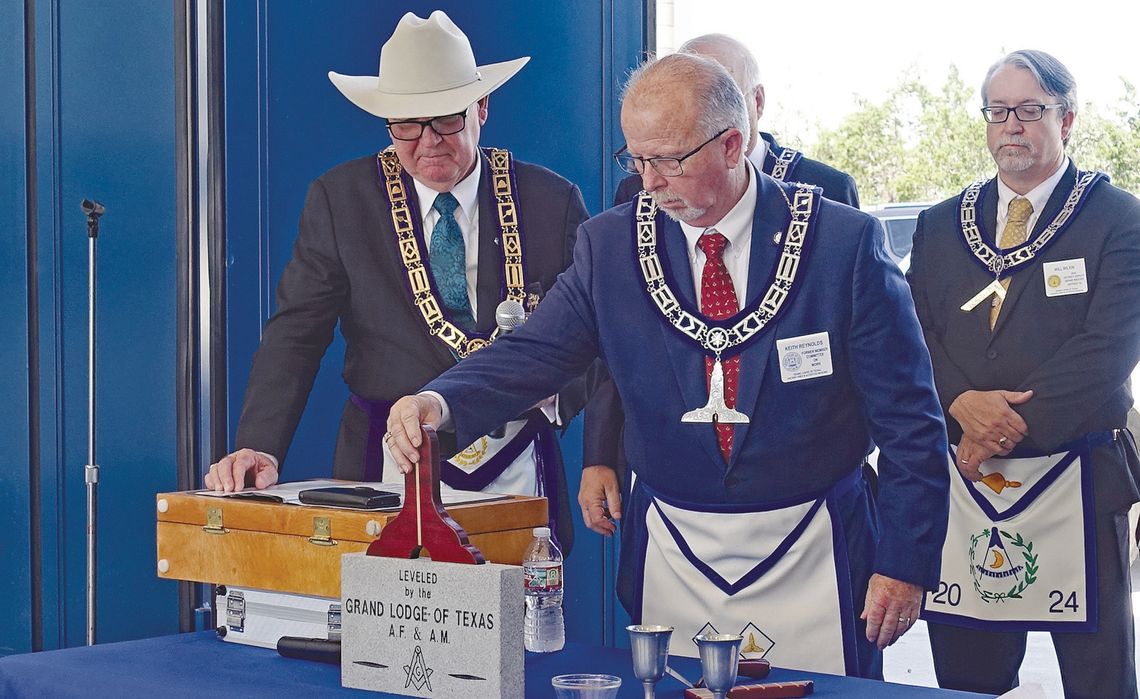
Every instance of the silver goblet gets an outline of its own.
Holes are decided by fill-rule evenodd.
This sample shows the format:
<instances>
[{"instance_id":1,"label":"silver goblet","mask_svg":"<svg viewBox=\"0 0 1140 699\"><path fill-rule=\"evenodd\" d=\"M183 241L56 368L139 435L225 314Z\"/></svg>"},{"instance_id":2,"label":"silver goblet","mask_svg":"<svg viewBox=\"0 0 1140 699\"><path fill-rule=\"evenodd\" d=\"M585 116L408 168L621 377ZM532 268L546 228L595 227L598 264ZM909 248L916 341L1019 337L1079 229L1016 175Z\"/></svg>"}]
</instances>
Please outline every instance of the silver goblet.
<instances>
[{"instance_id":1,"label":"silver goblet","mask_svg":"<svg viewBox=\"0 0 1140 699\"><path fill-rule=\"evenodd\" d=\"M645 699L652 699L655 695L655 684L662 678L667 664L669 643L674 628L670 626L650 625L632 625L625 627L630 636L634 675L643 683Z\"/></svg>"},{"instance_id":2,"label":"silver goblet","mask_svg":"<svg viewBox=\"0 0 1140 699\"><path fill-rule=\"evenodd\" d=\"M695 637L694 639L698 646L705 686L713 693L714 699L725 699L728 690L734 686L737 675L740 645L742 641L742 636L729 634L710 634Z\"/></svg>"}]
</instances>

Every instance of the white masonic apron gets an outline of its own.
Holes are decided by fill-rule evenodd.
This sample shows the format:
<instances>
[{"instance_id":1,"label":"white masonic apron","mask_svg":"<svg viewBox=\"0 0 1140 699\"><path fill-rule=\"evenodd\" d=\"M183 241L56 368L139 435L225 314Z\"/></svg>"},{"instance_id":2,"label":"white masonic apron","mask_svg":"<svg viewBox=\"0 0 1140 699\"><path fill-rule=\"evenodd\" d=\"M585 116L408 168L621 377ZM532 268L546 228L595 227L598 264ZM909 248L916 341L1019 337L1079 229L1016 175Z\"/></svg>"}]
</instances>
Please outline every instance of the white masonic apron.
<instances>
[{"instance_id":1,"label":"white masonic apron","mask_svg":"<svg viewBox=\"0 0 1140 699\"><path fill-rule=\"evenodd\" d=\"M949 521L938 590L926 592L922 616L931 621L991 631L1094 631L1096 627L1096 557L1092 499L1091 447L1113 433L1099 433L1085 437L1057 453L1031 458L991 458L980 465L984 480L972 483L958 472L953 452L947 464L951 474Z\"/></svg>"},{"instance_id":2,"label":"white masonic apron","mask_svg":"<svg viewBox=\"0 0 1140 699\"><path fill-rule=\"evenodd\" d=\"M834 521L828 495L777 509L718 506L714 512L683 507L645 488L650 500L646 518L647 542L645 555L641 615L642 623L675 626L672 654L697 658L697 646L691 639L702 632L742 634L741 655L746 658L765 658L775 666L846 675L848 658L854 659L853 641L845 642L844 624L848 625L847 638L853 636L853 617L846 564L836 565L847 556L841 525ZM850 486L850 476L830 490L832 494Z\"/></svg>"}]
</instances>

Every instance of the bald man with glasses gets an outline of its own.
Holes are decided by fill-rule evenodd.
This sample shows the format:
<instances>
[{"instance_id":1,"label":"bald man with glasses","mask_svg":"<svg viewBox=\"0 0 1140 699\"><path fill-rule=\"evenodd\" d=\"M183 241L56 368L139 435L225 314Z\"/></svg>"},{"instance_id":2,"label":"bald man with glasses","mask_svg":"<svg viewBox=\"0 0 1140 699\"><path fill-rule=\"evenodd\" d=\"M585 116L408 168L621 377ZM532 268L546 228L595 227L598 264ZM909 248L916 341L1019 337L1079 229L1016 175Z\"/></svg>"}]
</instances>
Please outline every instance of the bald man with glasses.
<instances>
[{"instance_id":1,"label":"bald man with glasses","mask_svg":"<svg viewBox=\"0 0 1140 699\"><path fill-rule=\"evenodd\" d=\"M458 433L462 443L578 374L600 355L627 410L625 447L632 476L622 488L612 468L584 468L579 502L587 525L606 532L606 504L622 526L617 595L636 623L674 626L672 654L696 656L695 634L740 633L742 654L784 667L881 678L881 650L912 628L923 590L935 584L946 507L945 438L929 361L902 274L885 255L880 224L868 215L824 198L817 187L781 183L760 174L745 160L748 120L744 97L722 65L701 55L671 54L634 71L623 97L621 123L629 150L618 156L624 166L640 171L644 191L633 203L609 209L580 226L574 261L524 327L445 373L416 395L398 400L387 421L398 465L407 470L417 458L421 423ZM881 498L876 506L861 467L873 440L880 446Z\"/></svg>"}]
</instances>

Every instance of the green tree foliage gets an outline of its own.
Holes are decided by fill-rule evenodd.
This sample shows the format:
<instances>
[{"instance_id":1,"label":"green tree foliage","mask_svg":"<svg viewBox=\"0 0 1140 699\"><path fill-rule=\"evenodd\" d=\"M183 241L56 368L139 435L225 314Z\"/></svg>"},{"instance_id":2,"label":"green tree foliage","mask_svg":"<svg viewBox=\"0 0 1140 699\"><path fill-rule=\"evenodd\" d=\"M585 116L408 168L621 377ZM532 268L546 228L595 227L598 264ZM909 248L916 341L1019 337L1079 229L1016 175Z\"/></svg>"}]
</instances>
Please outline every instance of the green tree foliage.
<instances>
[{"instance_id":1,"label":"green tree foliage","mask_svg":"<svg viewBox=\"0 0 1140 699\"><path fill-rule=\"evenodd\" d=\"M1124 97L1105 115L1094 105L1086 103L1080 109L1067 149L1080 168L1101 170L1109 174L1113 184L1140 196L1140 97L1132 84L1124 81Z\"/></svg>"},{"instance_id":2,"label":"green tree foliage","mask_svg":"<svg viewBox=\"0 0 1140 699\"><path fill-rule=\"evenodd\" d=\"M994 165L985 143L985 124L981 117L976 90L965 83L953 65L939 90L931 90L914 77L905 74L882 102L858 100L857 108L833 130L821 130L817 144L807 151L823 161L851 174L856 179L863 201L876 204L906 201L936 201L955 195L975 179L993 176ZM1108 111L1088 103L1081 106L1067 150L1080 168L1105 170L1116 185L1140 195L1140 98L1134 85L1124 82L1125 96Z\"/></svg>"}]
</instances>

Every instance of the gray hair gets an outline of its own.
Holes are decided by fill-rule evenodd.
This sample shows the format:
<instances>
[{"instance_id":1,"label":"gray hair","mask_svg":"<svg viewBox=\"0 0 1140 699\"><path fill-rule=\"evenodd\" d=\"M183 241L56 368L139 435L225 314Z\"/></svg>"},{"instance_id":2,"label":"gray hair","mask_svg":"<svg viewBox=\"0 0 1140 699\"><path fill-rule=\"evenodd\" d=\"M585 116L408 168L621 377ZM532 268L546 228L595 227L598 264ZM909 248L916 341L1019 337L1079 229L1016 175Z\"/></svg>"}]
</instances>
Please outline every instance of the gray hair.
<instances>
[{"instance_id":1,"label":"gray hair","mask_svg":"<svg viewBox=\"0 0 1140 699\"><path fill-rule=\"evenodd\" d=\"M674 53L645 63L634 70L626 83L622 96L622 102L643 92L687 92L698 107L696 130L708 137L728 128L738 129L746 140L749 136L749 120L742 92L726 69L713 59L701 55L688 53Z\"/></svg>"},{"instance_id":2,"label":"gray hair","mask_svg":"<svg viewBox=\"0 0 1140 699\"><path fill-rule=\"evenodd\" d=\"M677 51L709 56L721 61L738 82L738 86L746 95L761 85L759 66L751 51L743 43L731 36L719 33L711 33L689 39L680 46Z\"/></svg>"},{"instance_id":3,"label":"gray hair","mask_svg":"<svg viewBox=\"0 0 1140 699\"><path fill-rule=\"evenodd\" d=\"M1050 54L1039 50L1018 50L1007 55L992 65L987 72L981 88L982 104L988 104L987 92L992 77L997 70L1007 64L1029 71L1046 93L1058 99L1065 111L1062 115L1069 113L1076 114L1078 107L1075 79L1069 70L1060 61Z\"/></svg>"}]
</instances>

